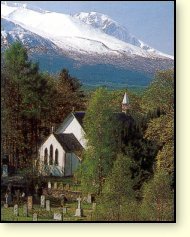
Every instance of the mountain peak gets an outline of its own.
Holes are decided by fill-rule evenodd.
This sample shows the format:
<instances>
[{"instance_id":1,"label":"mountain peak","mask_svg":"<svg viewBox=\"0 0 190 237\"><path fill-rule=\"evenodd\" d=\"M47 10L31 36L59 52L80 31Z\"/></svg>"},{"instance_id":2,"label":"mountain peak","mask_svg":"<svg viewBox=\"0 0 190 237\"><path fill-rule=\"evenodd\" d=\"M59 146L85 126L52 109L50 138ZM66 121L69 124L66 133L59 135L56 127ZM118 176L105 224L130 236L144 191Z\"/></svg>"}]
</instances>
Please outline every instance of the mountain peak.
<instances>
[{"instance_id":1,"label":"mountain peak","mask_svg":"<svg viewBox=\"0 0 190 237\"><path fill-rule=\"evenodd\" d=\"M168 57L173 58L172 56L164 54L146 44L131 34L128 30L128 29L106 15L101 13L95 12L88 12L90 13L85 12L81 12L74 15L72 16L87 24L92 26L92 27L100 29L103 32L120 40L138 47L148 52L153 53L159 54L159 55Z\"/></svg>"}]
</instances>

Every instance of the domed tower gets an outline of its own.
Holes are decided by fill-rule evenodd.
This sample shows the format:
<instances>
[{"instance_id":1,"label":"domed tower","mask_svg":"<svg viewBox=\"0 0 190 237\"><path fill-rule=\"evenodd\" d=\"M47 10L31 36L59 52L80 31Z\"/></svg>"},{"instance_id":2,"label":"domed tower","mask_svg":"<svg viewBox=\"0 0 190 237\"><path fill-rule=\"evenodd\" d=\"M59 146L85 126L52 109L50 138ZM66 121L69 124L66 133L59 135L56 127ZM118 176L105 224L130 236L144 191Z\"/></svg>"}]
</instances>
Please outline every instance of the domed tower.
<instances>
[{"instance_id":1,"label":"domed tower","mask_svg":"<svg viewBox=\"0 0 190 237\"><path fill-rule=\"evenodd\" d=\"M129 99L127 93L125 92L122 103L122 112L126 113L129 108Z\"/></svg>"}]
</instances>

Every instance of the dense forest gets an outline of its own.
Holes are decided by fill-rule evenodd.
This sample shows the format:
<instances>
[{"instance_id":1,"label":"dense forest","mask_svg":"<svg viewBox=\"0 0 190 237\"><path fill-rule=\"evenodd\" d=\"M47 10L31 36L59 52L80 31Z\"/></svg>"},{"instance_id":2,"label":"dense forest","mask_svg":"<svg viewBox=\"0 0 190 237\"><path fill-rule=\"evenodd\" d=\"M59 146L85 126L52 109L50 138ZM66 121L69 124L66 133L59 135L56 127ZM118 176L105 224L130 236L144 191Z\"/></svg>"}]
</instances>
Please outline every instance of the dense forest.
<instances>
[{"instance_id":1,"label":"dense forest","mask_svg":"<svg viewBox=\"0 0 190 237\"><path fill-rule=\"evenodd\" d=\"M78 111L85 110L84 128L88 142L88 148L82 153L82 162L74 177L80 185L83 193L93 193L96 197L97 207L92 219L99 221L174 221L175 164L174 160L174 70L161 71L157 72L151 84L142 93L135 93L126 88L121 90L109 90L104 87L91 91L83 91L80 82L69 74L68 70L64 69L55 75L40 72L38 64L29 60L27 52L20 42L16 42L2 54L1 73L2 77L1 82L1 122L2 126L1 157L9 156L9 165L19 170L31 169L38 157L38 150L41 143L50 133L52 128L56 129L68 114L74 110ZM125 91L129 95L130 107L126 112L127 120L121 122L117 119L121 111L121 102Z\"/></svg>"}]
</instances>

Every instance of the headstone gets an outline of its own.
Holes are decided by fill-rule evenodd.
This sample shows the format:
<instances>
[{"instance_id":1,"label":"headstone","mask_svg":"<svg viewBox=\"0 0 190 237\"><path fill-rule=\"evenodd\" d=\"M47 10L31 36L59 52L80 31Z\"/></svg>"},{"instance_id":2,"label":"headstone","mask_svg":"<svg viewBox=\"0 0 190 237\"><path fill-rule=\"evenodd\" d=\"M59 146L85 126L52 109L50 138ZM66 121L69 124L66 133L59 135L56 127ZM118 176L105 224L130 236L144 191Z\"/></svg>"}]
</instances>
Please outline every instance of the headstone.
<instances>
[{"instance_id":1,"label":"headstone","mask_svg":"<svg viewBox=\"0 0 190 237\"><path fill-rule=\"evenodd\" d=\"M50 211L50 200L46 200L46 210L49 211Z\"/></svg>"},{"instance_id":2,"label":"headstone","mask_svg":"<svg viewBox=\"0 0 190 237\"><path fill-rule=\"evenodd\" d=\"M75 213L75 216L82 217L83 215L83 209L81 207L81 198L79 198L81 197L77 198L78 204L78 206Z\"/></svg>"},{"instance_id":3,"label":"headstone","mask_svg":"<svg viewBox=\"0 0 190 237\"><path fill-rule=\"evenodd\" d=\"M90 203L91 205L92 201L92 195L90 194L88 194L87 199L87 203Z\"/></svg>"},{"instance_id":4,"label":"headstone","mask_svg":"<svg viewBox=\"0 0 190 237\"><path fill-rule=\"evenodd\" d=\"M44 208L45 208L45 195L41 195L41 207Z\"/></svg>"},{"instance_id":5,"label":"headstone","mask_svg":"<svg viewBox=\"0 0 190 237\"><path fill-rule=\"evenodd\" d=\"M49 180L48 185L48 189L51 189L51 182Z\"/></svg>"},{"instance_id":6,"label":"headstone","mask_svg":"<svg viewBox=\"0 0 190 237\"><path fill-rule=\"evenodd\" d=\"M58 221L62 221L62 214L60 213L54 213L53 219Z\"/></svg>"},{"instance_id":7,"label":"headstone","mask_svg":"<svg viewBox=\"0 0 190 237\"><path fill-rule=\"evenodd\" d=\"M19 211L18 206L16 203L14 206L14 216L18 216L19 215Z\"/></svg>"},{"instance_id":8,"label":"headstone","mask_svg":"<svg viewBox=\"0 0 190 237\"><path fill-rule=\"evenodd\" d=\"M54 182L54 189L57 189L57 182Z\"/></svg>"},{"instance_id":9,"label":"headstone","mask_svg":"<svg viewBox=\"0 0 190 237\"><path fill-rule=\"evenodd\" d=\"M8 204L8 193L5 193L5 203Z\"/></svg>"},{"instance_id":10,"label":"headstone","mask_svg":"<svg viewBox=\"0 0 190 237\"><path fill-rule=\"evenodd\" d=\"M33 206L33 197L32 196L28 196L27 204L28 208L28 210L32 210Z\"/></svg>"},{"instance_id":11,"label":"headstone","mask_svg":"<svg viewBox=\"0 0 190 237\"><path fill-rule=\"evenodd\" d=\"M94 210L96 207L96 203L92 203L92 209Z\"/></svg>"},{"instance_id":12,"label":"headstone","mask_svg":"<svg viewBox=\"0 0 190 237\"><path fill-rule=\"evenodd\" d=\"M37 213L33 213L33 221L38 221L38 217Z\"/></svg>"},{"instance_id":13,"label":"headstone","mask_svg":"<svg viewBox=\"0 0 190 237\"><path fill-rule=\"evenodd\" d=\"M63 214L67 214L67 207L63 207Z\"/></svg>"},{"instance_id":14,"label":"headstone","mask_svg":"<svg viewBox=\"0 0 190 237\"><path fill-rule=\"evenodd\" d=\"M24 204L23 207L23 216L27 217L28 215L28 209L27 204Z\"/></svg>"},{"instance_id":15,"label":"headstone","mask_svg":"<svg viewBox=\"0 0 190 237\"><path fill-rule=\"evenodd\" d=\"M8 175L8 165L4 164L3 166L2 164L2 177L7 177Z\"/></svg>"}]
</instances>

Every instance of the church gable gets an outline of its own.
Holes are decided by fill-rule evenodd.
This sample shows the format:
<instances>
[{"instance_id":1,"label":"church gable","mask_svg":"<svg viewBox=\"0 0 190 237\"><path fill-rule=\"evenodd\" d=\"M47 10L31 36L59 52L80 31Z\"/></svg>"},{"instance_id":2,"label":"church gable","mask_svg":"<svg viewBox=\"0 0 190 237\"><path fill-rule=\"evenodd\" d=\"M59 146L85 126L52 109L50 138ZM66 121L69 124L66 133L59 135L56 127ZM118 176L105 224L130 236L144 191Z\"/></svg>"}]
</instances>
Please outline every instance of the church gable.
<instances>
[{"instance_id":1,"label":"church gable","mask_svg":"<svg viewBox=\"0 0 190 237\"><path fill-rule=\"evenodd\" d=\"M76 113L71 113L63 122L58 129L57 128L56 134L65 134L72 133L83 147L85 148L86 146L86 142L85 137L84 139L85 134L84 130L82 126L83 120L85 113L86 112L74 112Z\"/></svg>"}]
</instances>

